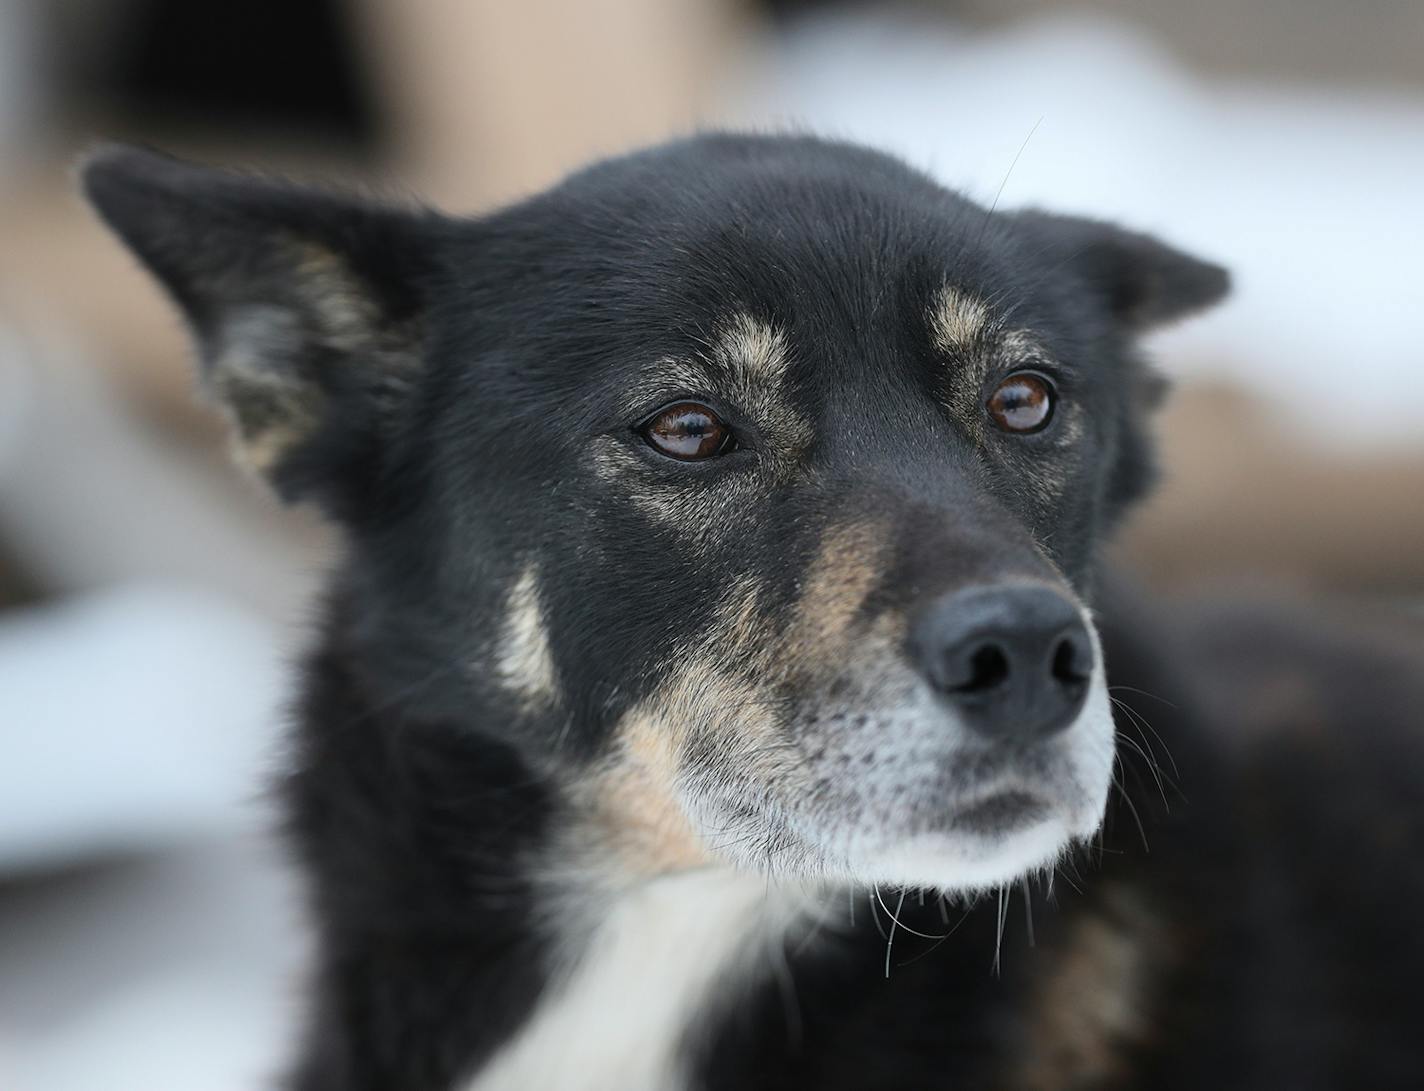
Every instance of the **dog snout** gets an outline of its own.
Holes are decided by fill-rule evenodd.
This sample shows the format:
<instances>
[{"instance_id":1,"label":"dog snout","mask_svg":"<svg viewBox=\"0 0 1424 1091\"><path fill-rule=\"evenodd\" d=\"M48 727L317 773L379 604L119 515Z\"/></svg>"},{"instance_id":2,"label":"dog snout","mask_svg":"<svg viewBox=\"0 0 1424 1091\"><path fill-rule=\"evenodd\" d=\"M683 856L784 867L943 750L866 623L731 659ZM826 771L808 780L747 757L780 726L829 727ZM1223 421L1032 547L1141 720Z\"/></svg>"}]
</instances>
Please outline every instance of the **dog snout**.
<instances>
[{"instance_id":1,"label":"dog snout","mask_svg":"<svg viewBox=\"0 0 1424 1091\"><path fill-rule=\"evenodd\" d=\"M920 613L910 631L910 652L924 678L973 733L992 741L1023 742L1043 739L1068 728L1084 705L1094 664L1094 647L1080 610L1068 598L1047 586L978 586L939 597Z\"/></svg>"}]
</instances>

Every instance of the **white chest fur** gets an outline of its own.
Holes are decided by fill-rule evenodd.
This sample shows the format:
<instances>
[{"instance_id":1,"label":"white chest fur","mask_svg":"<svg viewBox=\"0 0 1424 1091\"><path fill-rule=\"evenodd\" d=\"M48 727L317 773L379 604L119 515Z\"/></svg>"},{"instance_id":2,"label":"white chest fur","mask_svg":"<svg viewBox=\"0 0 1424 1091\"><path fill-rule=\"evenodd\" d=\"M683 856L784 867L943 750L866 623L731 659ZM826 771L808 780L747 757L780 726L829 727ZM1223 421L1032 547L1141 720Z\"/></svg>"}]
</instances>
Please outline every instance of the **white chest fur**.
<instances>
[{"instance_id":1,"label":"white chest fur","mask_svg":"<svg viewBox=\"0 0 1424 1091\"><path fill-rule=\"evenodd\" d=\"M706 1002L731 996L764 973L775 973L784 963L784 943L809 922L806 897L768 889L765 878L709 870L660 879L619 897L571 964L563 980L554 984L523 1030L476 1075L465 1091L512 1091L575 1088L591 1091L673 1091L686 1085L685 1045L696 1037L692 1023Z\"/></svg>"}]
</instances>

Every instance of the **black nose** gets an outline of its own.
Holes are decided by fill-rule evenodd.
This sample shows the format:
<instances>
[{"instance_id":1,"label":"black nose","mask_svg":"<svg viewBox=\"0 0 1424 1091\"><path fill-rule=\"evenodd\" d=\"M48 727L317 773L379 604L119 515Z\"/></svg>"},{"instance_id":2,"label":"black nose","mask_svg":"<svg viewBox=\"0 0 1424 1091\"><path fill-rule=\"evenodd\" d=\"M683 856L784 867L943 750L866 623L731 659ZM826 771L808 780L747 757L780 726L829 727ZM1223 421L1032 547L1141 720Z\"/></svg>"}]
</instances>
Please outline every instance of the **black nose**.
<instances>
[{"instance_id":1,"label":"black nose","mask_svg":"<svg viewBox=\"0 0 1424 1091\"><path fill-rule=\"evenodd\" d=\"M981 587L958 591L934 602L913 624L909 647L925 677L971 729L985 737L1008 741L1042 739L1069 726L1084 702L1094 661L1092 644L1078 608L1064 596L1044 586Z\"/></svg>"}]
</instances>

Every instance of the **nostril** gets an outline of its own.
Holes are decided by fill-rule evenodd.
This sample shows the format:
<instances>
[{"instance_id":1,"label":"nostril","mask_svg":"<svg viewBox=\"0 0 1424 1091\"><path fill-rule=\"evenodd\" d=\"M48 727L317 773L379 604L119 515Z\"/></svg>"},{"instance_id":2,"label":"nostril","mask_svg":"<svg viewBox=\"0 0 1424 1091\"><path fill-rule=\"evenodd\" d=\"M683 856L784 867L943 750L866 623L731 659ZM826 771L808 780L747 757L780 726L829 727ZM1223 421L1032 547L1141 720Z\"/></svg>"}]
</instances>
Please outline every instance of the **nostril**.
<instances>
[{"instance_id":1,"label":"nostril","mask_svg":"<svg viewBox=\"0 0 1424 1091\"><path fill-rule=\"evenodd\" d=\"M996 644L986 644L975 650L970 657L967 681L952 687L953 691L968 694L986 692L998 688L1007 680L1009 673L1009 659L1003 648Z\"/></svg>"},{"instance_id":2,"label":"nostril","mask_svg":"<svg viewBox=\"0 0 1424 1091\"><path fill-rule=\"evenodd\" d=\"M1088 654L1079 641L1069 637L1062 637L1055 647L1051 663L1051 672L1054 678L1065 687L1075 687L1083 685L1088 681L1091 671L1091 665Z\"/></svg>"},{"instance_id":3,"label":"nostril","mask_svg":"<svg viewBox=\"0 0 1424 1091\"><path fill-rule=\"evenodd\" d=\"M955 714L958 724L982 737L994 740L1038 741L1071 726L1086 699L1097 664L1093 638L1077 607L1067 596L1042 586L987 586L961 590L927 604L908 632L906 649L926 681Z\"/></svg>"}]
</instances>

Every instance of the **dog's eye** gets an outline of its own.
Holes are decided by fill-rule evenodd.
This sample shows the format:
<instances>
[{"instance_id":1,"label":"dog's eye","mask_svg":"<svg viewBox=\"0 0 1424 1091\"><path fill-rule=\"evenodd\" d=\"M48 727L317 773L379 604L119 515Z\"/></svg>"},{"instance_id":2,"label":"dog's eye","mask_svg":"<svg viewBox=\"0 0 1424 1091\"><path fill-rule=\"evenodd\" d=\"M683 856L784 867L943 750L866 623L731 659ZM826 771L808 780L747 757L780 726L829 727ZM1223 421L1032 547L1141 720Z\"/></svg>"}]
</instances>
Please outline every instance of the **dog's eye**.
<instances>
[{"instance_id":1,"label":"dog's eye","mask_svg":"<svg viewBox=\"0 0 1424 1091\"><path fill-rule=\"evenodd\" d=\"M705 405L693 402L681 402L660 409L638 426L638 431L651 446L667 456L684 461L695 461L708 459L724 453L731 448L732 434L730 427Z\"/></svg>"},{"instance_id":2,"label":"dog's eye","mask_svg":"<svg viewBox=\"0 0 1424 1091\"><path fill-rule=\"evenodd\" d=\"M1032 372L1019 372L1008 377L994 390L986 404L987 411L995 423L1005 431L1022 434L1039 431L1047 425L1053 414L1056 393L1052 383L1045 376Z\"/></svg>"}]
</instances>

